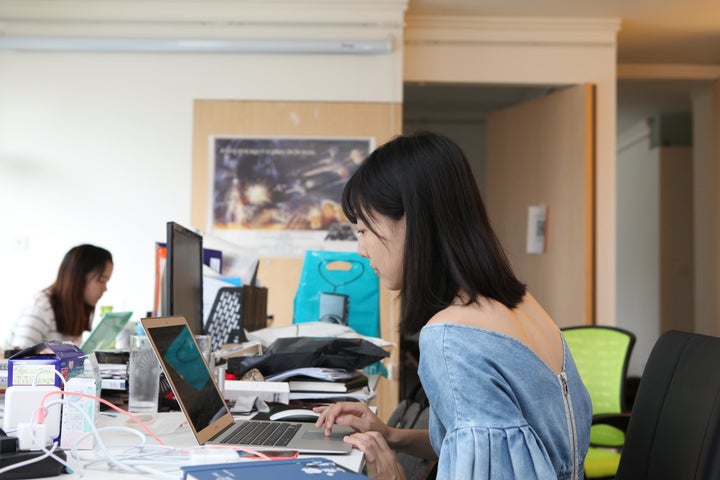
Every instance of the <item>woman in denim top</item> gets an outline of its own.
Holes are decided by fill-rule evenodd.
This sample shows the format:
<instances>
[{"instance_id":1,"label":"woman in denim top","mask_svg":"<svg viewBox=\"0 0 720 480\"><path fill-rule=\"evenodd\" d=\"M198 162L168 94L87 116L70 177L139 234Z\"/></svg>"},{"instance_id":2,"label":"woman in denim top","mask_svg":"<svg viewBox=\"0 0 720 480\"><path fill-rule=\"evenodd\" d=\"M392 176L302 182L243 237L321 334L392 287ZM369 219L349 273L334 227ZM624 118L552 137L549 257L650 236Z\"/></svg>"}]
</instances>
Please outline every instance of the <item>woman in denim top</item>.
<instances>
[{"instance_id":1,"label":"woman in denim top","mask_svg":"<svg viewBox=\"0 0 720 480\"><path fill-rule=\"evenodd\" d=\"M350 221L358 226L358 252L369 260L386 288L398 291L402 310L400 329L405 335L420 332L420 356L419 375L431 406L429 431L389 428L362 403L342 403L316 409L322 413L316 424L328 433L334 423L349 425L358 432L345 439L364 452L369 476L376 479L404 479L406 475L394 456L394 450L438 460L437 479L582 479L591 421L591 402L557 326L514 274L491 226L468 162L459 147L448 138L427 131L408 136L399 136L375 150L348 181L343 193L343 211Z\"/></svg>"}]
</instances>

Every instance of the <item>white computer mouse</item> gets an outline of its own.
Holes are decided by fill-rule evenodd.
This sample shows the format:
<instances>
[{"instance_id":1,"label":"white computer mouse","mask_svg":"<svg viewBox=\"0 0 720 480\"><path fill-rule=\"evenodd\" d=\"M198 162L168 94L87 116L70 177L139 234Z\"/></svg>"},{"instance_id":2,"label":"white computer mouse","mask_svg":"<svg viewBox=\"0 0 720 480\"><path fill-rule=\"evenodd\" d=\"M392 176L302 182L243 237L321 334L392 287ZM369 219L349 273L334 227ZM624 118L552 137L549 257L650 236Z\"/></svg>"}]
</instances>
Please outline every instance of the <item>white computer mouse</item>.
<instances>
[{"instance_id":1,"label":"white computer mouse","mask_svg":"<svg viewBox=\"0 0 720 480\"><path fill-rule=\"evenodd\" d=\"M308 422L309 421L314 421L321 415L318 413L312 410L299 408L297 409L288 409L277 412L267 417L271 420L300 421Z\"/></svg>"}]
</instances>

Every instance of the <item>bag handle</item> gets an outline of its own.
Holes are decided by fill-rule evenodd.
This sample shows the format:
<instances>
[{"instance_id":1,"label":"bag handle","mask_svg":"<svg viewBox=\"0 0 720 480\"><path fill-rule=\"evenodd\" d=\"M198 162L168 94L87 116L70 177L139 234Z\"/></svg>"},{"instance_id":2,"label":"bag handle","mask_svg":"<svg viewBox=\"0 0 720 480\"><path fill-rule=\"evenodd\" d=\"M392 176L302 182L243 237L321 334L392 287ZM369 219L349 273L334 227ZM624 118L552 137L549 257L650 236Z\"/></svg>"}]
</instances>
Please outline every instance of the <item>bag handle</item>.
<instances>
[{"instance_id":1,"label":"bag handle","mask_svg":"<svg viewBox=\"0 0 720 480\"><path fill-rule=\"evenodd\" d=\"M355 260L323 260L318 263L318 270L320 277L333 287L333 293L335 293L338 288L349 284L361 278L365 270L365 266L362 262ZM324 269L338 271L343 270L349 272L353 270L355 266L359 266L359 273L344 282L337 284L332 281L324 272ZM343 264L349 265L349 268L333 268L335 269L326 268L332 265L343 266Z\"/></svg>"}]
</instances>

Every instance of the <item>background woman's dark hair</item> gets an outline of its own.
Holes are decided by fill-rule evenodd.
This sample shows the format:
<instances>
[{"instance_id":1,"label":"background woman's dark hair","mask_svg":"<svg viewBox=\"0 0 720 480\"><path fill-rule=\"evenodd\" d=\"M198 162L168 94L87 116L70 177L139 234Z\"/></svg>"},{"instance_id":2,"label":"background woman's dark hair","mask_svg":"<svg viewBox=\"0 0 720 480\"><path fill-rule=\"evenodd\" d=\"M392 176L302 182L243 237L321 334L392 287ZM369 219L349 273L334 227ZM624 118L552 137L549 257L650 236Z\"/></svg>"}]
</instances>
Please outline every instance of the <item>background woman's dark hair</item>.
<instances>
[{"instance_id":1,"label":"background woman's dark hair","mask_svg":"<svg viewBox=\"0 0 720 480\"><path fill-rule=\"evenodd\" d=\"M359 218L372 229L372 215L379 214L399 221L405 214L406 228L403 280L400 296L402 312L400 328L403 333L412 334L418 332L433 315L450 305L461 291L469 296L468 304L479 296L495 300L510 308L517 307L527 289L515 276L496 236L492 229L470 167L462 150L448 138L431 132L418 132L412 135L397 137L372 152L348 182L343 192L342 204L345 215L354 224Z\"/></svg>"},{"instance_id":2,"label":"background woman's dark hair","mask_svg":"<svg viewBox=\"0 0 720 480\"><path fill-rule=\"evenodd\" d=\"M112 263L112 256L110 252L100 247L84 244L72 248L65 255L59 268L56 280L50 288L50 300L55 316L58 331L65 335L74 336L79 336L86 330L91 330L91 316L96 306L86 304L84 296L88 275L102 275L108 262Z\"/></svg>"}]
</instances>

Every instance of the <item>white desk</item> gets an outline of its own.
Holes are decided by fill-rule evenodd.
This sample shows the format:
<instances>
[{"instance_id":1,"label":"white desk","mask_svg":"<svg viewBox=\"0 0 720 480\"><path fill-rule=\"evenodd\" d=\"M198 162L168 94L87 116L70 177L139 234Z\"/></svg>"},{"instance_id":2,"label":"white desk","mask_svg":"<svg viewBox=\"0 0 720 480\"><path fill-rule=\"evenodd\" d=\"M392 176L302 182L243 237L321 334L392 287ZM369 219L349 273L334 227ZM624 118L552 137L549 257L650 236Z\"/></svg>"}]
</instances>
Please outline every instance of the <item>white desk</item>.
<instances>
[{"instance_id":1,"label":"white desk","mask_svg":"<svg viewBox=\"0 0 720 480\"><path fill-rule=\"evenodd\" d=\"M192 452L196 457L202 452L211 452L218 449L201 449L185 420L184 415L180 412L157 413L147 424L160 438L168 446L185 448L186 453L182 456L178 455L174 457L177 461L177 469L174 465L162 467L169 477L165 476L139 473L131 473L115 467L109 467L106 463L92 465L82 469L83 477L78 472L58 477L46 477L61 480L112 480L116 479L139 480L151 478L182 478L180 468L181 462L189 465ZM120 451L118 447L140 444L138 437L129 432L114 430L101 432L101 437L105 443L115 453ZM158 443L141 428L126 416L122 415L115 417L101 415L97 423L98 428L115 426L130 427L142 432L147 439L147 445L154 446ZM360 451L355 449L348 455L332 455L327 458L353 471L361 471L363 464L363 456ZM82 463L88 464L87 458L97 454L97 445L95 450L84 450L78 451L81 458L86 458ZM220 463L227 460L217 458L207 457L201 463ZM70 465L74 467L79 463L71 457L71 450L66 450ZM173 457L166 458L174 463ZM306 455L315 457L319 455Z\"/></svg>"}]
</instances>

